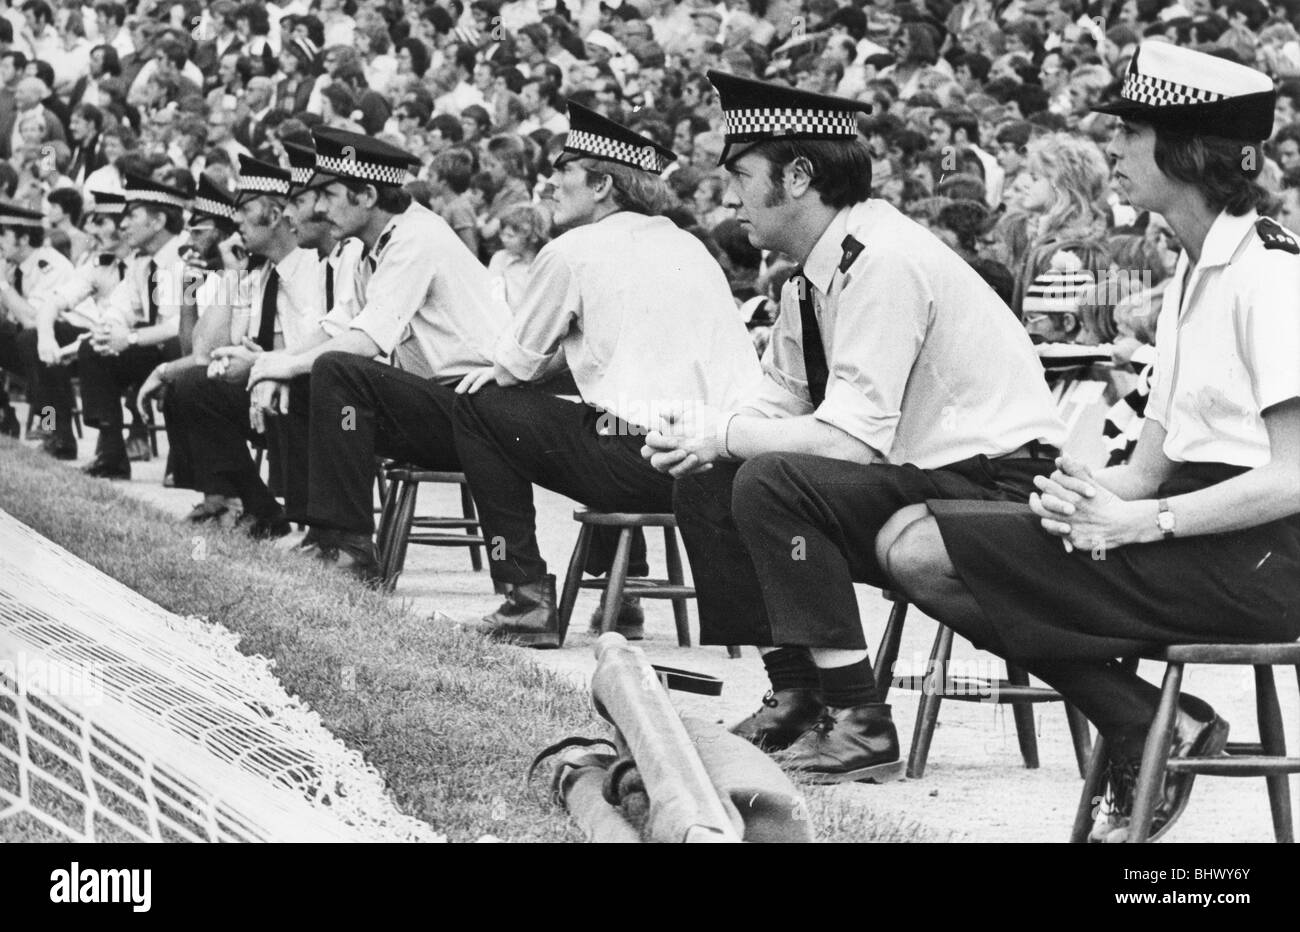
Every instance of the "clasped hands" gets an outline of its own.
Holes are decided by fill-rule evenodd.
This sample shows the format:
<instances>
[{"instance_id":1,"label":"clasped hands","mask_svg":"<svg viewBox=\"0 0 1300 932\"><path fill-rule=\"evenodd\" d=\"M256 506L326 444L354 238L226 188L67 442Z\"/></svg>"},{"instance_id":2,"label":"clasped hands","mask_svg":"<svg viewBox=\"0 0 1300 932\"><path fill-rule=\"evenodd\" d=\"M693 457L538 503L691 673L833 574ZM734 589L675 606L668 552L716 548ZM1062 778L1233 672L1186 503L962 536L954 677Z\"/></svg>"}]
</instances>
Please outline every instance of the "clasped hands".
<instances>
[{"instance_id":1,"label":"clasped hands","mask_svg":"<svg viewBox=\"0 0 1300 932\"><path fill-rule=\"evenodd\" d=\"M673 407L661 414L659 427L648 432L641 454L657 470L676 478L713 469L713 463L726 456L723 439L717 435L724 413L708 405L690 403Z\"/></svg>"},{"instance_id":2,"label":"clasped hands","mask_svg":"<svg viewBox=\"0 0 1300 932\"><path fill-rule=\"evenodd\" d=\"M1049 476L1035 476L1033 482L1038 491L1030 494L1028 505L1046 532L1063 540L1067 550L1080 549L1096 554L1141 541L1146 528L1144 502L1124 501L1095 481L1089 468L1073 456L1062 456L1056 460L1057 469ZM1154 527L1154 511L1150 525Z\"/></svg>"}]
</instances>

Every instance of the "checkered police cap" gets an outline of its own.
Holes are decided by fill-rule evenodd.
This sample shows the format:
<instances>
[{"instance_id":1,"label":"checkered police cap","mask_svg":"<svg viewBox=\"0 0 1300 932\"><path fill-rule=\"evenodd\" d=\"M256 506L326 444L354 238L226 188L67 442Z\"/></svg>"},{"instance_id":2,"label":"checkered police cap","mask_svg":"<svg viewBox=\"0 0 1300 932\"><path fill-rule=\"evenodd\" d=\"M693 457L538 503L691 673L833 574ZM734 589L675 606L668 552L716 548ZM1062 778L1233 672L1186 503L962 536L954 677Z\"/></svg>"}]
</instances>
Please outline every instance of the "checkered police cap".
<instances>
[{"instance_id":1,"label":"checkered police cap","mask_svg":"<svg viewBox=\"0 0 1300 932\"><path fill-rule=\"evenodd\" d=\"M1194 134L1253 141L1269 138L1272 133L1276 93L1271 78L1253 68L1209 54L1179 47L1165 41L1149 40L1141 44L1131 60L1118 97L1093 108L1097 111Z\"/></svg>"},{"instance_id":2,"label":"checkered police cap","mask_svg":"<svg viewBox=\"0 0 1300 932\"><path fill-rule=\"evenodd\" d=\"M291 187L290 171L280 167L242 154L239 156L240 170L239 201L266 194L278 197L288 197Z\"/></svg>"},{"instance_id":3,"label":"checkered police cap","mask_svg":"<svg viewBox=\"0 0 1300 932\"><path fill-rule=\"evenodd\" d=\"M43 216L41 212L32 210L7 202L0 202L0 227L42 227Z\"/></svg>"},{"instance_id":4,"label":"checkered police cap","mask_svg":"<svg viewBox=\"0 0 1300 932\"><path fill-rule=\"evenodd\" d=\"M109 215L121 215L125 209L125 197L119 193L89 190L93 203L89 212L94 214Z\"/></svg>"},{"instance_id":5,"label":"checkered police cap","mask_svg":"<svg viewBox=\"0 0 1300 932\"><path fill-rule=\"evenodd\" d=\"M326 127L313 128L315 147L315 173L356 180L383 186L402 186L412 179L407 167L419 164L419 160L409 152L365 135Z\"/></svg>"},{"instance_id":6,"label":"checkered police cap","mask_svg":"<svg viewBox=\"0 0 1300 932\"><path fill-rule=\"evenodd\" d=\"M307 187L311 182L315 172L316 157L314 148L289 141L283 141L283 145L286 151L290 165L289 169L290 179L293 186L300 189Z\"/></svg>"},{"instance_id":7,"label":"checkered police cap","mask_svg":"<svg viewBox=\"0 0 1300 932\"><path fill-rule=\"evenodd\" d=\"M859 137L857 114L872 112L869 104L850 99L812 93L793 88L741 78L720 71L708 71L707 76L718 92L725 121L725 145L719 162L724 165L741 154L753 144L773 139L820 139L848 141Z\"/></svg>"},{"instance_id":8,"label":"checkered police cap","mask_svg":"<svg viewBox=\"0 0 1300 932\"><path fill-rule=\"evenodd\" d=\"M220 188L206 175L201 175L199 181L195 197L191 205L192 217L202 215L233 223L236 219L236 203L230 194Z\"/></svg>"},{"instance_id":9,"label":"checkered police cap","mask_svg":"<svg viewBox=\"0 0 1300 932\"><path fill-rule=\"evenodd\" d=\"M570 100L568 107L569 129L566 134L562 154L554 160L556 168L575 158L589 158L611 161L658 175L677 157L672 151L584 106Z\"/></svg>"},{"instance_id":10,"label":"checkered police cap","mask_svg":"<svg viewBox=\"0 0 1300 932\"><path fill-rule=\"evenodd\" d=\"M124 196L126 207L139 203L153 204L165 207L183 209L189 206L190 199L181 191L135 174L127 173L125 177Z\"/></svg>"}]
</instances>

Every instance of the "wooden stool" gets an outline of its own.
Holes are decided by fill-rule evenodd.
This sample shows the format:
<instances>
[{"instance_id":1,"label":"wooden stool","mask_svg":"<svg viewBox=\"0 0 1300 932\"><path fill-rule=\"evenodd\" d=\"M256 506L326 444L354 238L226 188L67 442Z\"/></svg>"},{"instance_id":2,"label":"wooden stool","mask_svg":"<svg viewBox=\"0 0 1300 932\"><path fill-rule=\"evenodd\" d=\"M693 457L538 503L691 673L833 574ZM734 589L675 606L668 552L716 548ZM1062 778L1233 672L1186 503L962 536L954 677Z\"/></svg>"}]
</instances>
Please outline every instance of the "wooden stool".
<instances>
[{"instance_id":1,"label":"wooden stool","mask_svg":"<svg viewBox=\"0 0 1300 932\"><path fill-rule=\"evenodd\" d=\"M906 773L908 778L920 778L924 773L942 699L1011 704L1021 753L1026 769L1037 769L1039 762L1032 703L1062 701L1060 694L1050 688L1030 686L1025 670L1007 662L1007 679L996 680L980 677L958 680L948 676L954 633L951 628L939 624L926 675L893 678L892 671L897 660L908 603L902 597L886 592L893 605L875 662L876 689L884 703L892 685L922 693ZM1089 764L1090 742L1088 721L1081 712L1066 703L1066 713L1080 774L1084 775Z\"/></svg>"},{"instance_id":2,"label":"wooden stool","mask_svg":"<svg viewBox=\"0 0 1300 932\"><path fill-rule=\"evenodd\" d=\"M482 551L485 541L479 532L480 527L475 506L464 473L430 471L407 465L387 467L387 481L377 535L377 550L384 588L391 591L404 566L408 544L432 546L463 546L469 548L472 566L475 571L482 571ZM463 516L414 516L420 483L454 483L459 485ZM463 529L465 533L450 533L454 529Z\"/></svg>"},{"instance_id":3,"label":"wooden stool","mask_svg":"<svg viewBox=\"0 0 1300 932\"><path fill-rule=\"evenodd\" d=\"M1251 645L1225 644L1174 645L1141 656L1167 663L1160 703L1146 740L1134 798L1128 841L1136 843L1148 840L1158 792L1167 772L1227 777L1265 777L1276 842L1291 843L1294 839L1288 774L1300 773L1300 757L1287 757L1283 724L1273 672L1273 666L1294 666L1300 684L1300 642ZM1226 757L1169 760L1185 664L1251 665L1254 671L1259 742L1229 742ZM1085 843L1091 828L1095 802L1102 796L1106 759L1106 741L1099 736L1090 759L1070 842ZM1136 657L1127 662L1135 669Z\"/></svg>"},{"instance_id":4,"label":"wooden stool","mask_svg":"<svg viewBox=\"0 0 1300 932\"><path fill-rule=\"evenodd\" d=\"M672 600L679 647L692 646L685 600L695 597L695 588L685 585L681 559L677 545L675 516L670 514L626 513L605 513L588 510L574 511L574 519L581 524L579 536L568 566L558 607L559 633L562 645L579 589L603 590L601 633L614 630L623 594ZM663 527L668 579L629 579L627 575L634 530L643 527ZM582 580L594 530L601 526L621 528L613 563L605 579Z\"/></svg>"}]
</instances>

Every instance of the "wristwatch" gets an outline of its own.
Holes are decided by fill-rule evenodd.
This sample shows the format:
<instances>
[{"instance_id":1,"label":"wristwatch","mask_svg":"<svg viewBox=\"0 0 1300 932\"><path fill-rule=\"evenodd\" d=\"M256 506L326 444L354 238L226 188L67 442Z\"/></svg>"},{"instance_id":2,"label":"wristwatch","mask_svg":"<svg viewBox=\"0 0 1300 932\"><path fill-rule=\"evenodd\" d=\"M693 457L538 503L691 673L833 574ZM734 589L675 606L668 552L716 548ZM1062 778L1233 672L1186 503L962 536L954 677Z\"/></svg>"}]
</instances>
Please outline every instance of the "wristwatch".
<instances>
[{"instance_id":1,"label":"wristwatch","mask_svg":"<svg viewBox=\"0 0 1300 932\"><path fill-rule=\"evenodd\" d=\"M1165 539L1172 539L1175 535L1175 528L1176 524L1174 515L1170 509L1167 498L1160 498L1158 503L1157 526L1162 533Z\"/></svg>"},{"instance_id":2,"label":"wristwatch","mask_svg":"<svg viewBox=\"0 0 1300 932\"><path fill-rule=\"evenodd\" d=\"M128 333L128 345L133 347L138 345L139 336L137 331L133 330Z\"/></svg>"}]
</instances>

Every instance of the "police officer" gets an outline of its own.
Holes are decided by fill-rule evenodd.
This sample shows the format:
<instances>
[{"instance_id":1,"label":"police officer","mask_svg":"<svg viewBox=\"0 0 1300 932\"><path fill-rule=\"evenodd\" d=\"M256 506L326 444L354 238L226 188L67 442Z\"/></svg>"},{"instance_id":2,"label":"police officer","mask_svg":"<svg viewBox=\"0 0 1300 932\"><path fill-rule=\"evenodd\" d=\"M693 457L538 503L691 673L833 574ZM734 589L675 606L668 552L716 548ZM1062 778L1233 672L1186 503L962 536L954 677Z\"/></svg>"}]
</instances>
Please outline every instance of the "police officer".
<instances>
[{"instance_id":1,"label":"police officer","mask_svg":"<svg viewBox=\"0 0 1300 932\"><path fill-rule=\"evenodd\" d=\"M1269 197L1258 184L1262 143L1272 132L1275 93L1271 79L1247 66L1149 39L1133 57L1118 99L1097 108L1123 119L1108 148L1119 186L1134 207L1162 215L1183 246L1157 321L1155 378L1142 431L1130 463L1096 472L1067 456L1052 476L1039 478L1028 508L938 501L902 511L879 536L893 579L928 613L1049 682L1096 724L1109 750L1108 803L1098 811L1091 839L1110 842L1130 839L1135 777L1158 706L1161 691L1112 659L1167 643L1295 641L1300 631L1300 430L1300 241L1257 210ZM1184 693L1175 715L1171 758L1218 756L1227 742L1228 726L1205 702ZM1187 805L1192 776L1173 773L1157 796L1150 828L1153 839L1164 833Z\"/></svg>"},{"instance_id":2,"label":"police officer","mask_svg":"<svg viewBox=\"0 0 1300 932\"><path fill-rule=\"evenodd\" d=\"M891 714L876 692L852 583L886 584L873 550L877 531L901 505L938 496L1026 500L1033 475L1049 471L1063 432L1028 337L1003 302L956 253L884 201L870 199L870 154L858 135L856 117L863 104L710 72L728 125L722 161L731 176L727 197L754 245L789 255L803 266L783 290L761 390L730 408L694 411L694 419L669 420L648 438L647 457L678 479L673 505L694 572L704 643L758 644L773 684L758 713L736 727L738 733L768 748L787 748L793 763L818 781L879 779L898 769L899 749Z\"/></svg>"},{"instance_id":3,"label":"police officer","mask_svg":"<svg viewBox=\"0 0 1300 932\"><path fill-rule=\"evenodd\" d=\"M0 255L11 269L12 282L0 278L0 367L28 378L29 403L40 404L32 373L27 367L20 349L20 334L35 327L36 321L31 306L21 299L46 291L61 280L65 280L73 268L68 259L44 242L43 214L12 204L0 203ZM6 397L0 400L0 433L18 437L18 422Z\"/></svg>"},{"instance_id":4,"label":"police officer","mask_svg":"<svg viewBox=\"0 0 1300 932\"><path fill-rule=\"evenodd\" d=\"M75 358L78 341L84 339L100 317L98 306L121 280L129 251L117 236L117 224L125 204L120 193L91 192L94 201L84 220L90 245L75 267L73 273L32 294L31 302L12 294L10 304L35 320L35 326L19 335L19 350L39 401L40 411L52 415L49 434L43 441L43 449L60 460L76 460L77 444L72 428L73 397L71 363Z\"/></svg>"},{"instance_id":5,"label":"police officer","mask_svg":"<svg viewBox=\"0 0 1300 932\"><path fill-rule=\"evenodd\" d=\"M555 223L569 229L539 251L512 325L497 343L492 367L465 379L456 412L457 447L479 510L485 537L503 541L505 547L489 553L494 581L508 585L507 601L483 622L483 633L537 647L557 647L562 639L556 616L555 585L536 543L532 491L533 482L603 511L665 512L671 508L672 479L653 470L638 454L645 434L661 411L687 411L694 405L732 406L753 391L761 376L756 357L721 270L697 239L659 214L669 201L661 174L675 155L655 143L579 105L569 103L570 128L555 168ZM532 386L568 366L584 403L579 405Z\"/></svg>"},{"instance_id":6,"label":"police officer","mask_svg":"<svg viewBox=\"0 0 1300 932\"><path fill-rule=\"evenodd\" d=\"M83 469L88 475L117 479L130 479L130 464L122 431L122 394L129 386L141 384L162 359L179 357L179 312L183 289L184 264L179 253L186 241L183 216L189 201L183 192L146 178L128 173L124 188L125 208L121 225L122 239L136 253L123 278L110 294L99 325L77 351L86 424L99 428L100 435L96 458Z\"/></svg>"},{"instance_id":7,"label":"police officer","mask_svg":"<svg viewBox=\"0 0 1300 932\"><path fill-rule=\"evenodd\" d=\"M244 264L230 253L230 240L237 238L237 206L234 198L204 174L199 181L186 226L187 242L181 254L186 264L186 288L182 298L180 343L183 357L159 363L140 389L138 398L142 401L155 394L163 394L169 450L169 471L176 487L196 489L205 492L205 499L186 516L185 521L198 523L217 519L238 506L238 492L229 478L202 468L204 483L200 483L192 458L191 430L203 429L200 419L183 416L175 406L177 391L162 392L164 386L175 383L186 371L198 367L205 371L210 361L211 349L231 343L231 311L238 298L239 277ZM237 340L244 335L242 331L232 337Z\"/></svg>"},{"instance_id":8,"label":"police officer","mask_svg":"<svg viewBox=\"0 0 1300 932\"><path fill-rule=\"evenodd\" d=\"M207 494L221 491L225 482L233 486L242 506L240 522L255 540L282 537L290 531L290 519L261 478L247 444L254 426L247 380L257 355L280 348L293 352L312 341L326 310L316 250L302 248L284 206L292 190L289 170L241 154L239 204L240 236L250 255L264 260L255 271L247 273L235 297L230 344L212 351L213 362L206 371L190 368L175 381L173 406L177 418L184 422L199 488ZM301 520L307 491L302 487L284 490ZM296 392L307 395L306 379L295 386Z\"/></svg>"},{"instance_id":9,"label":"police officer","mask_svg":"<svg viewBox=\"0 0 1300 932\"><path fill-rule=\"evenodd\" d=\"M487 365L497 336L510 320L509 308L493 296L488 273L440 217L413 201L402 188L416 159L410 153L360 134L320 127L314 131L317 175L328 176L320 206L342 237L356 236L367 252L358 270L357 293L363 297L360 309L339 334L296 354L271 354L254 362L250 381L285 380L311 373L308 518L317 538L316 554L333 567L369 582L377 578L372 497L375 455L408 461L432 469L460 470L450 423L455 386L467 373ZM390 366L374 357L391 355L396 364Z\"/></svg>"}]
</instances>

